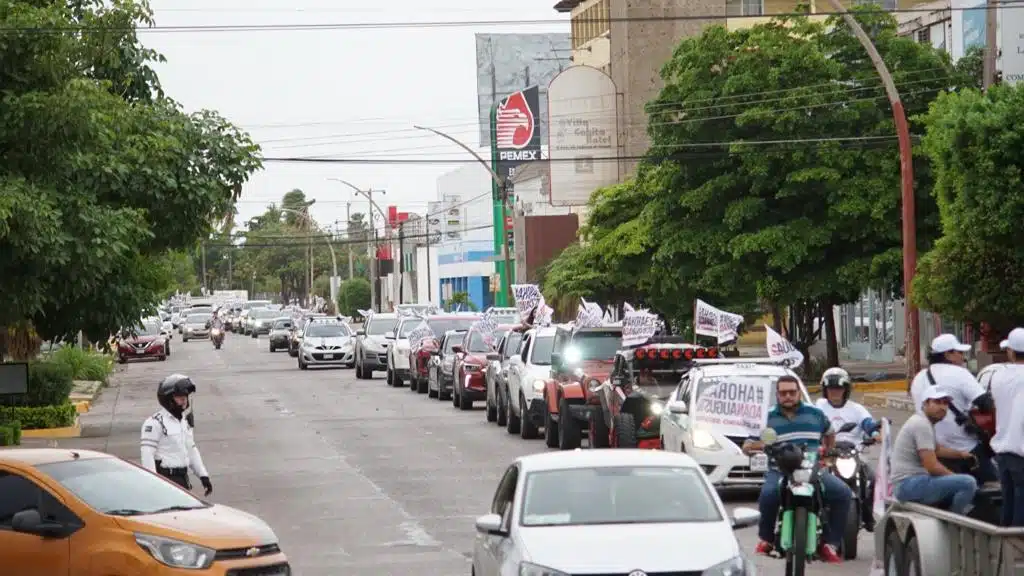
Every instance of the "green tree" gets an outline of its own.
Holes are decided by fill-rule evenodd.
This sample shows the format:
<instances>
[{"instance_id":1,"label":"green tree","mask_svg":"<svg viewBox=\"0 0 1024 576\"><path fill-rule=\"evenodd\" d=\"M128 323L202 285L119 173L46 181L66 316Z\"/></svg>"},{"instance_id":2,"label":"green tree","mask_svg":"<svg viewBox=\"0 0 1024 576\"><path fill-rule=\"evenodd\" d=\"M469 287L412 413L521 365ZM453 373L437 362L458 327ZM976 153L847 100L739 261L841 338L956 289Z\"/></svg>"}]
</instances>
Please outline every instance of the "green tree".
<instances>
[{"instance_id":1,"label":"green tree","mask_svg":"<svg viewBox=\"0 0 1024 576\"><path fill-rule=\"evenodd\" d=\"M0 103L0 165L0 289L6 296L0 315L0 326L11 326L29 318L42 338L59 339L83 330L91 340L104 340L115 328L132 323L165 292L171 278L171 265L163 258L168 250L191 250L231 208L245 180L260 164L255 145L231 124L213 112L184 113L179 105L163 96L150 64L160 58L138 44L134 25L146 26L152 16L147 5L126 0L112 4L95 0L79 0L72 3L9 1L0 13L0 27L6 31L0 49L2 95ZM38 33L38 29L74 29L77 34Z\"/></svg>"},{"instance_id":2,"label":"green tree","mask_svg":"<svg viewBox=\"0 0 1024 576\"><path fill-rule=\"evenodd\" d=\"M940 96L925 118L927 129L922 142L937 175L934 192L942 218L942 236L920 261L913 287L913 297L920 306L949 318L987 323L1000 334L1024 322L1024 248L1018 242L1020 225L1024 220L1024 196L1021 192L1020 168L1024 161L1024 89L1000 85L984 93L973 89Z\"/></svg>"},{"instance_id":3,"label":"green tree","mask_svg":"<svg viewBox=\"0 0 1024 576\"><path fill-rule=\"evenodd\" d=\"M475 311L478 309L471 299L468 293L463 291L459 291L452 294L451 298L447 302L448 307L453 310L459 308L464 311Z\"/></svg>"},{"instance_id":4,"label":"green tree","mask_svg":"<svg viewBox=\"0 0 1024 576\"><path fill-rule=\"evenodd\" d=\"M371 286L369 281L364 278L353 278L342 283L339 289L338 300L338 309L341 314L355 318L359 318L359 310L366 310L370 308L371 304Z\"/></svg>"}]
</instances>

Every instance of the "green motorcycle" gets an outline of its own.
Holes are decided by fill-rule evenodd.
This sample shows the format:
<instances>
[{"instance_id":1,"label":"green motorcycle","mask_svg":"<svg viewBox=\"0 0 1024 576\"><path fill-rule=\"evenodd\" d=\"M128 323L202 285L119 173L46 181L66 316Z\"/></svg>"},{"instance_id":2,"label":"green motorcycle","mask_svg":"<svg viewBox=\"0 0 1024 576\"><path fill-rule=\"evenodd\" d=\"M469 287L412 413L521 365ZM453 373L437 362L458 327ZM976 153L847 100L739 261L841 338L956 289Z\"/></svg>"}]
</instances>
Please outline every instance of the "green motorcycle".
<instances>
[{"instance_id":1,"label":"green motorcycle","mask_svg":"<svg viewBox=\"0 0 1024 576\"><path fill-rule=\"evenodd\" d=\"M783 477L780 488L780 505L775 534L775 547L786 560L785 575L790 576L804 576L806 564L816 558L822 537L822 523L823 501L819 479L818 452L806 450L801 446L790 443L777 443L778 435L774 429L766 428L759 437L765 446L765 452L775 463Z\"/></svg>"}]
</instances>

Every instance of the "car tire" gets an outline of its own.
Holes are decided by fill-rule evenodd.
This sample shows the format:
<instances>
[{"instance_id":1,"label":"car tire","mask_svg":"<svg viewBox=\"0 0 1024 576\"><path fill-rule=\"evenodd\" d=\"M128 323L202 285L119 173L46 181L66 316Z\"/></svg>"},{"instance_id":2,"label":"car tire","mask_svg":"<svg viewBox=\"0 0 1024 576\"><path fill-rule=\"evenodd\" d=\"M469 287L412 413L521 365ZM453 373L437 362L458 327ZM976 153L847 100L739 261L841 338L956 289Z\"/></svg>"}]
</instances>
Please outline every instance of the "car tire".
<instances>
[{"instance_id":1,"label":"car tire","mask_svg":"<svg viewBox=\"0 0 1024 576\"><path fill-rule=\"evenodd\" d=\"M276 348L272 345L269 346L269 351L270 353L274 353L276 352Z\"/></svg>"},{"instance_id":2,"label":"car tire","mask_svg":"<svg viewBox=\"0 0 1024 576\"><path fill-rule=\"evenodd\" d=\"M385 378L387 386L392 387L394 386L393 381L393 373L389 368L386 372L386 378Z\"/></svg>"},{"instance_id":3,"label":"car tire","mask_svg":"<svg viewBox=\"0 0 1024 576\"><path fill-rule=\"evenodd\" d=\"M411 376L409 386L410 391L414 393L418 393L419 387L419 383L420 379L419 376Z\"/></svg>"},{"instance_id":4,"label":"car tire","mask_svg":"<svg viewBox=\"0 0 1024 576\"><path fill-rule=\"evenodd\" d=\"M533 440L539 438L539 429L530 418L527 412L527 403L523 394L520 394L520 401L519 401L521 413L520 433L520 437L525 440Z\"/></svg>"},{"instance_id":5,"label":"car tire","mask_svg":"<svg viewBox=\"0 0 1024 576\"><path fill-rule=\"evenodd\" d=\"M301 357L298 360L298 366L300 370L306 370L308 369L308 365L303 361Z\"/></svg>"},{"instance_id":6,"label":"car tire","mask_svg":"<svg viewBox=\"0 0 1024 576\"><path fill-rule=\"evenodd\" d=\"M419 380L417 388L417 392L420 394L427 394L429 387L429 377L424 377Z\"/></svg>"},{"instance_id":7,"label":"car tire","mask_svg":"<svg viewBox=\"0 0 1024 576\"><path fill-rule=\"evenodd\" d=\"M453 390L450 396L452 402L454 408L461 408L461 400L462 398L457 383L453 383Z\"/></svg>"},{"instance_id":8,"label":"car tire","mask_svg":"<svg viewBox=\"0 0 1024 576\"><path fill-rule=\"evenodd\" d=\"M125 364L127 361L126 357L122 356L124 355L119 355L118 358L118 362L121 364Z\"/></svg>"},{"instance_id":9,"label":"car tire","mask_svg":"<svg viewBox=\"0 0 1024 576\"><path fill-rule=\"evenodd\" d=\"M507 414L505 408L505 403L502 391L500 386L496 392L497 418L496 422L497 426L502 427L506 426L507 422Z\"/></svg>"},{"instance_id":10,"label":"car tire","mask_svg":"<svg viewBox=\"0 0 1024 576\"><path fill-rule=\"evenodd\" d=\"M444 376L439 376L438 381L438 401L444 401L453 400L454 396L454 382L453 385L453 390L445 392L442 391L443 386L442 381Z\"/></svg>"},{"instance_id":11,"label":"car tire","mask_svg":"<svg viewBox=\"0 0 1024 576\"><path fill-rule=\"evenodd\" d=\"M521 422L520 418L514 413L510 399L508 399L506 405L506 430L508 434L517 434L520 432Z\"/></svg>"},{"instance_id":12,"label":"car tire","mask_svg":"<svg viewBox=\"0 0 1024 576\"><path fill-rule=\"evenodd\" d=\"M396 373L397 372L392 371L392 386L401 388L405 386L405 383L401 376Z\"/></svg>"},{"instance_id":13,"label":"car tire","mask_svg":"<svg viewBox=\"0 0 1024 576\"><path fill-rule=\"evenodd\" d=\"M560 447L561 441L560 437L562 433L560 426L561 416L561 411L559 421L554 420L549 409L547 409L547 401L545 404L544 440L547 447L552 448L556 448Z\"/></svg>"},{"instance_id":14,"label":"car tire","mask_svg":"<svg viewBox=\"0 0 1024 576\"><path fill-rule=\"evenodd\" d=\"M167 360L167 356L166 355L163 355L159 356L159 358L160 361L165 361Z\"/></svg>"},{"instance_id":15,"label":"car tire","mask_svg":"<svg viewBox=\"0 0 1024 576\"><path fill-rule=\"evenodd\" d=\"M357 379L361 379L363 378L362 373L362 364L357 360L356 364L355 373Z\"/></svg>"},{"instance_id":16,"label":"car tire","mask_svg":"<svg viewBox=\"0 0 1024 576\"><path fill-rule=\"evenodd\" d=\"M628 413L620 413L615 416L613 421L615 444L615 448L636 448L638 444L636 429L635 419L633 415Z\"/></svg>"},{"instance_id":17,"label":"car tire","mask_svg":"<svg viewBox=\"0 0 1024 576\"><path fill-rule=\"evenodd\" d=\"M610 445L610 432L600 407L592 408L588 422L588 439L589 447L593 449L608 448Z\"/></svg>"},{"instance_id":18,"label":"car tire","mask_svg":"<svg viewBox=\"0 0 1024 576\"><path fill-rule=\"evenodd\" d=\"M467 397L466 390L462 387L459 400L459 406L460 410L465 411L471 411L474 407L474 402Z\"/></svg>"},{"instance_id":19,"label":"car tire","mask_svg":"<svg viewBox=\"0 0 1024 576\"><path fill-rule=\"evenodd\" d=\"M182 342L185 343L189 341L188 337L187 336L183 336Z\"/></svg>"},{"instance_id":20,"label":"car tire","mask_svg":"<svg viewBox=\"0 0 1024 576\"><path fill-rule=\"evenodd\" d=\"M558 440L558 448L561 450L573 450L581 447L582 441L582 433L580 422L572 416L570 404L566 399L562 398L559 403Z\"/></svg>"},{"instance_id":21,"label":"car tire","mask_svg":"<svg viewBox=\"0 0 1024 576\"><path fill-rule=\"evenodd\" d=\"M256 332L252 332L251 337L253 339L258 339L258 336Z\"/></svg>"},{"instance_id":22,"label":"car tire","mask_svg":"<svg viewBox=\"0 0 1024 576\"><path fill-rule=\"evenodd\" d=\"M289 350L289 356L296 358L298 357L298 351L296 350Z\"/></svg>"},{"instance_id":23,"label":"car tire","mask_svg":"<svg viewBox=\"0 0 1024 576\"><path fill-rule=\"evenodd\" d=\"M486 402L486 421L493 424L497 419L497 405L489 399Z\"/></svg>"}]
</instances>

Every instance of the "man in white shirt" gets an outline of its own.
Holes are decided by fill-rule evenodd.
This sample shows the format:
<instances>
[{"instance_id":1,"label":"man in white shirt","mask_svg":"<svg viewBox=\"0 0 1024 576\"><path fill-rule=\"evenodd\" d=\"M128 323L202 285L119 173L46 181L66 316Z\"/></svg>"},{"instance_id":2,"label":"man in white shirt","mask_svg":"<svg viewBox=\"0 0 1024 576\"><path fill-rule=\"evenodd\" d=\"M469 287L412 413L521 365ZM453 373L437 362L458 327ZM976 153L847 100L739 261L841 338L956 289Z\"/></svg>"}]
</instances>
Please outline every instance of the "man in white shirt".
<instances>
[{"instance_id":1,"label":"man in white shirt","mask_svg":"<svg viewBox=\"0 0 1024 576\"><path fill-rule=\"evenodd\" d=\"M954 334L942 334L932 340L928 358L929 366L917 374L912 382L910 391L916 412L922 415L922 406L927 392L934 386L941 386L949 395L951 400L948 412L934 427L937 444L956 452L970 452L975 455L976 459L952 459L940 458L943 465L954 473L972 474L980 485L998 480L988 445L979 442L977 437L968 432L963 418L956 415L966 416L974 405L985 411L993 411L991 397L966 368L965 353L971 349L970 345L962 344Z\"/></svg>"},{"instance_id":2,"label":"man in white shirt","mask_svg":"<svg viewBox=\"0 0 1024 576\"><path fill-rule=\"evenodd\" d=\"M995 454L1002 494L1001 524L1008 527L1024 527L1024 328L1018 327L1011 331L1000 347L1007 352L1009 362L992 376L990 387L993 400L996 405L996 433L991 442L991 448Z\"/></svg>"},{"instance_id":3,"label":"man in white shirt","mask_svg":"<svg viewBox=\"0 0 1024 576\"><path fill-rule=\"evenodd\" d=\"M187 490L192 490L188 474L190 469L201 481L207 496L213 492L212 484L194 439L192 428L184 414L189 402L189 397L195 390L195 386L189 377L181 374L173 374L163 380L158 387L157 398L162 408L145 420L142 427L140 444L142 466L148 470L164 477Z\"/></svg>"}]
</instances>

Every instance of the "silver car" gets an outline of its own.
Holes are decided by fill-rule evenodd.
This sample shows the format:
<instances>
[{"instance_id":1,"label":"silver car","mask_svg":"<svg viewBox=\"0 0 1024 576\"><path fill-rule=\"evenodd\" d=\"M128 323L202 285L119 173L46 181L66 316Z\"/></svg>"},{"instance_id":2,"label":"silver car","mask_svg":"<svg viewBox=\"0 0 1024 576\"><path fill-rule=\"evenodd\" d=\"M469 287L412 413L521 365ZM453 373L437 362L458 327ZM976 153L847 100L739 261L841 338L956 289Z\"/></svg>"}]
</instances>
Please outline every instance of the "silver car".
<instances>
[{"instance_id":1,"label":"silver car","mask_svg":"<svg viewBox=\"0 0 1024 576\"><path fill-rule=\"evenodd\" d=\"M528 576L606 574L751 574L757 570L742 551L733 530L757 524L760 514L752 508L736 508L732 519L696 462L687 455L651 450L623 449L550 452L521 457L512 464L499 482L489 513L476 519L476 534L471 571L477 576Z\"/></svg>"},{"instance_id":2,"label":"silver car","mask_svg":"<svg viewBox=\"0 0 1024 576\"><path fill-rule=\"evenodd\" d=\"M305 370L310 366L350 366L354 363L353 331L345 323L332 319L312 319L306 326L299 346L298 361L298 369Z\"/></svg>"},{"instance_id":3,"label":"silver car","mask_svg":"<svg viewBox=\"0 0 1024 576\"><path fill-rule=\"evenodd\" d=\"M210 323L213 317L211 313L190 312L186 319L182 329L182 341L187 342L193 339L202 339L209 338L210 334Z\"/></svg>"},{"instance_id":4,"label":"silver car","mask_svg":"<svg viewBox=\"0 0 1024 576\"><path fill-rule=\"evenodd\" d=\"M356 355L355 359L356 377L360 379L371 379L374 371L385 371L387 367L387 352L391 341L386 338L389 332L393 333L398 323L398 315L391 313L373 313L362 328L357 333L355 348Z\"/></svg>"},{"instance_id":5,"label":"silver car","mask_svg":"<svg viewBox=\"0 0 1024 576\"><path fill-rule=\"evenodd\" d=\"M506 395L508 370L512 358L520 353L520 348L523 338L523 333L518 331L509 331L502 336L497 347L497 351L488 357L489 363L485 377L487 390L486 403L486 418L488 422L494 422L503 427L507 425L508 401Z\"/></svg>"}]
</instances>

